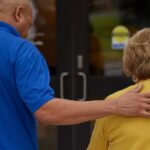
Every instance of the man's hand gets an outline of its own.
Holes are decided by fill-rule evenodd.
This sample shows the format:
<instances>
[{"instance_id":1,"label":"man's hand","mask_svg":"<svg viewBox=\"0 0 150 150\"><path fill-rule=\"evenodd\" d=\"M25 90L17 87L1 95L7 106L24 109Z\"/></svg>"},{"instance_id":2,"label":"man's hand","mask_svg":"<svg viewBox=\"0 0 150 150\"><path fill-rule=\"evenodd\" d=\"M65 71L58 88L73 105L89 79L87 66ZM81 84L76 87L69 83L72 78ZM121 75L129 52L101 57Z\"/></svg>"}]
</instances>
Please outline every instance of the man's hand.
<instances>
[{"instance_id":1,"label":"man's hand","mask_svg":"<svg viewBox=\"0 0 150 150\"><path fill-rule=\"evenodd\" d=\"M150 107L150 93L145 93L143 94L139 93L143 87L143 85L141 84L139 85L135 88L134 89L129 91L118 98L117 100L111 101L114 109L114 114L128 116L139 116L150 117L150 111L149 113Z\"/></svg>"}]
</instances>

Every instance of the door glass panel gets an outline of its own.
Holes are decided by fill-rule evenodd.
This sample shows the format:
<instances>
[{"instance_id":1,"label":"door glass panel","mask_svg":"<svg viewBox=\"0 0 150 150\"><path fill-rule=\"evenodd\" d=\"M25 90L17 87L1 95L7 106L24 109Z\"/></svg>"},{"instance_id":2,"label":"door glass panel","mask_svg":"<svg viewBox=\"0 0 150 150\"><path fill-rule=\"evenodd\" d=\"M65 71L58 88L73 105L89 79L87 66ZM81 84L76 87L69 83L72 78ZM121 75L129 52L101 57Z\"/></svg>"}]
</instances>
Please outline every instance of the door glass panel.
<instances>
[{"instance_id":1,"label":"door glass panel","mask_svg":"<svg viewBox=\"0 0 150 150\"><path fill-rule=\"evenodd\" d=\"M111 76L119 76L123 75L122 68L122 49L118 50L116 49L112 49L111 40L112 42L112 32L115 27L119 25L123 25L123 26L127 27L130 33L130 36L138 30L145 27L149 26L150 24L149 14L150 2L149 0L133 0L135 1L129 0L89 0L89 11L90 9L89 18L89 27L90 33L89 37L90 42L89 47L89 70L90 74L94 75Z\"/></svg>"},{"instance_id":2,"label":"door glass panel","mask_svg":"<svg viewBox=\"0 0 150 150\"><path fill-rule=\"evenodd\" d=\"M29 40L31 40L38 48L43 54L44 56L45 57L50 69L51 75L57 75L56 54L56 9L55 0L32 0L32 4L34 17L34 23L29 33ZM39 146L39 150L47 150L51 149L53 150L57 150L57 127L55 126L51 126L45 127L39 126L38 129L38 136Z\"/></svg>"},{"instance_id":3,"label":"door glass panel","mask_svg":"<svg viewBox=\"0 0 150 150\"><path fill-rule=\"evenodd\" d=\"M33 11L34 19L34 23L29 33L29 37L28 37L38 48L43 54L50 68L51 74L52 75L56 75L57 71L56 58L56 9L55 0L32 0Z\"/></svg>"}]
</instances>

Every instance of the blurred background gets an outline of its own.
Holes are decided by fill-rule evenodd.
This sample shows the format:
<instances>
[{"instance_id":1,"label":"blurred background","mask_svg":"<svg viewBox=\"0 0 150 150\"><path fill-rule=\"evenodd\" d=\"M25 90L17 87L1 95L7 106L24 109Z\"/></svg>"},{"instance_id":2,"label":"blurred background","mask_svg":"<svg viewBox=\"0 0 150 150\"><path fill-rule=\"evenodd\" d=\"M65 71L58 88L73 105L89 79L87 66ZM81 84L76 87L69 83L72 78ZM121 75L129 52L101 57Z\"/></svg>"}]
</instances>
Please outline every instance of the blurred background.
<instances>
[{"instance_id":1,"label":"blurred background","mask_svg":"<svg viewBox=\"0 0 150 150\"><path fill-rule=\"evenodd\" d=\"M113 92L122 88L132 83L131 80L125 77L122 70L122 48L114 48L112 42L117 33L120 38L124 34L128 37L135 33L139 29L150 26L150 0L32 0L33 4L34 20L34 24L31 30L28 38L36 45L46 58L50 70L52 87L54 88L56 97L85 101L83 100L102 99ZM67 126L55 126L43 127L39 126L39 144L40 150L85 150L89 141L94 121L77 125ZM124 33L123 28L119 33L113 32L117 26L122 25L127 31Z\"/></svg>"}]
</instances>

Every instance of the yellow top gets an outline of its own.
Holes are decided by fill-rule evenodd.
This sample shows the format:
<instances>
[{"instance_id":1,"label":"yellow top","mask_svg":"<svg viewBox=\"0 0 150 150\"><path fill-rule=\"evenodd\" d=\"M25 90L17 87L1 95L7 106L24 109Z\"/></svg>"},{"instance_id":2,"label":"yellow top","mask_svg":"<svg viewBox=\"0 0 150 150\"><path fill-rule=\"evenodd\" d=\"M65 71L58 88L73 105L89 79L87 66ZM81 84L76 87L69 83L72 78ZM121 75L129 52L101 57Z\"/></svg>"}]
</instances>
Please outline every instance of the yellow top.
<instances>
[{"instance_id":1,"label":"yellow top","mask_svg":"<svg viewBox=\"0 0 150 150\"><path fill-rule=\"evenodd\" d=\"M111 115L113 116L106 117L96 120L95 126L93 132L90 143L87 149L88 150L150 150L150 119L139 117L126 117ZM113 94L108 97L109 99L112 98L116 98L136 86L134 85ZM148 80L143 81L144 85L144 89L140 92L149 92L150 90L150 79Z\"/></svg>"}]
</instances>

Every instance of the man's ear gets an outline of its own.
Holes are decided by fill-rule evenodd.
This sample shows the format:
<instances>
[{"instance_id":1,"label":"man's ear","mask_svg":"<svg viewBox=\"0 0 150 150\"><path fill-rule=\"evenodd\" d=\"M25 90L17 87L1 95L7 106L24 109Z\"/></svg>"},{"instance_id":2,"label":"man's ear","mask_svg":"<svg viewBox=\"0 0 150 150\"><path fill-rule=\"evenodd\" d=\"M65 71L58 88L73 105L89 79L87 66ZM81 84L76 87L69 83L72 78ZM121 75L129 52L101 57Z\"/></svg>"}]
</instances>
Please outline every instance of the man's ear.
<instances>
[{"instance_id":1,"label":"man's ear","mask_svg":"<svg viewBox=\"0 0 150 150\"><path fill-rule=\"evenodd\" d=\"M20 5L16 7L14 14L15 20L18 22L21 20L24 14L24 7L21 5Z\"/></svg>"}]
</instances>

